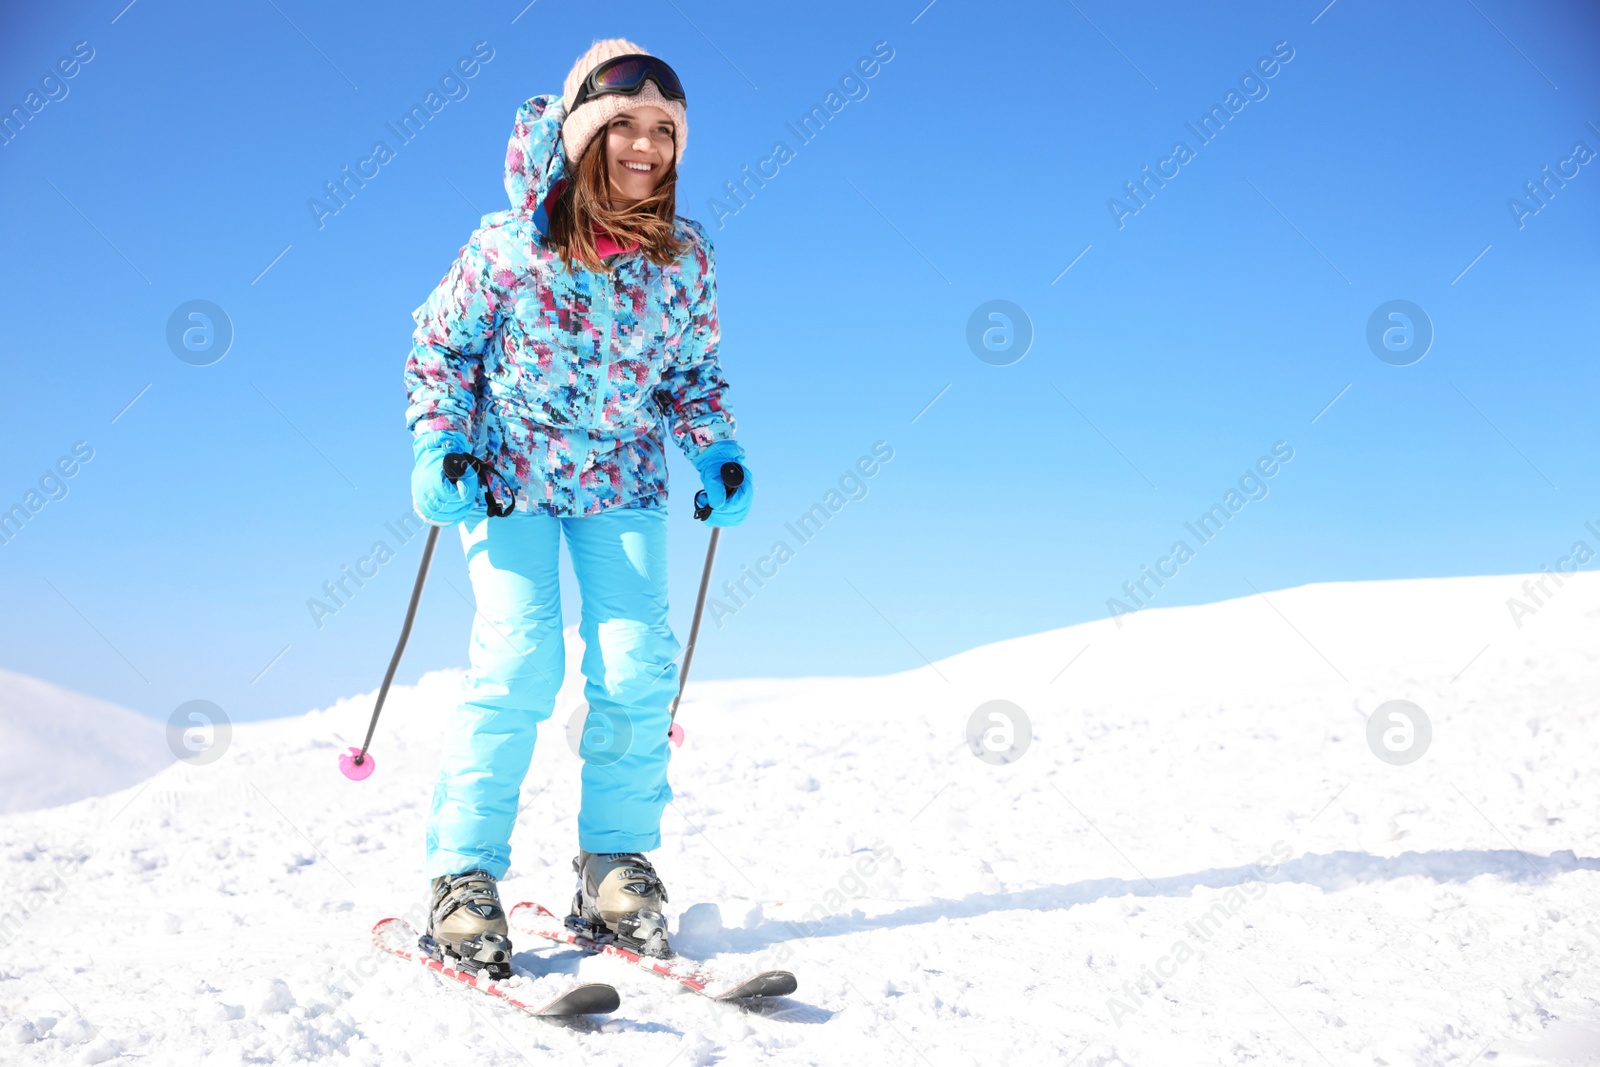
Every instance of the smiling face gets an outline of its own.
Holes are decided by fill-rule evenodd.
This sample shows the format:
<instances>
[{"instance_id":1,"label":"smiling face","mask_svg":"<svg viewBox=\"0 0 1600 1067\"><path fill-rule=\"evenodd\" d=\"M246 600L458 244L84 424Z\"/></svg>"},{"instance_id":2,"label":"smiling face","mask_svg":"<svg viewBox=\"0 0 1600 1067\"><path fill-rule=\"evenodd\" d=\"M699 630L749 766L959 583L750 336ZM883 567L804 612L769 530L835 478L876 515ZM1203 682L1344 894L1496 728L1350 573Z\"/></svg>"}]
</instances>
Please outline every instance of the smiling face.
<instances>
[{"instance_id":1,"label":"smiling face","mask_svg":"<svg viewBox=\"0 0 1600 1067\"><path fill-rule=\"evenodd\" d=\"M675 158L674 122L667 111L652 105L640 105L613 116L606 130L608 179L613 194L625 201L636 201L650 194L657 187Z\"/></svg>"}]
</instances>

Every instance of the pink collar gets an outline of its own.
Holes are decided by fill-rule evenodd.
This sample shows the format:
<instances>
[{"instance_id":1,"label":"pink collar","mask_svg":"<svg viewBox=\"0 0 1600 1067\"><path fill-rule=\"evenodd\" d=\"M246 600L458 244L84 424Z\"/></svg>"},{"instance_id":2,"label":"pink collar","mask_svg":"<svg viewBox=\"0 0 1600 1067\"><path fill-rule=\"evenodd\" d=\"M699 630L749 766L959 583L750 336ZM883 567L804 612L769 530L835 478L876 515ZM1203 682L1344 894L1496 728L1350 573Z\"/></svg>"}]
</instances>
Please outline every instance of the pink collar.
<instances>
[{"instance_id":1,"label":"pink collar","mask_svg":"<svg viewBox=\"0 0 1600 1067\"><path fill-rule=\"evenodd\" d=\"M608 234L595 227L596 247L600 255L604 258L623 252L630 252L640 247L636 240L631 240L627 246L620 245ZM547 220L550 216L550 210L553 203L567 183L567 179L564 178L555 183L543 202L543 207Z\"/></svg>"}]
</instances>

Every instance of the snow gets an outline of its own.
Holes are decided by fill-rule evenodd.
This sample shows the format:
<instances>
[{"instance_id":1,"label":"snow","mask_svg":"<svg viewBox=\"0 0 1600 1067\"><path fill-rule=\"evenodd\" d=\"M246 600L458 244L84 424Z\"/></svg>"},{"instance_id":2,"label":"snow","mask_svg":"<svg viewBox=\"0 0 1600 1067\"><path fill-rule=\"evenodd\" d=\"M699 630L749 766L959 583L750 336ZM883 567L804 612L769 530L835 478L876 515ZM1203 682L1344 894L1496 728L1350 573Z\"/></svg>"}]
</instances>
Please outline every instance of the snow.
<instances>
[{"instance_id":1,"label":"snow","mask_svg":"<svg viewBox=\"0 0 1600 1067\"><path fill-rule=\"evenodd\" d=\"M564 1025L534 1020L367 946L376 918L418 915L422 837L440 726L459 674L439 671L393 693L376 741L377 774L356 784L337 773L337 753L361 739L372 693L297 717L237 725L223 758L202 766L179 762L118 793L0 817L0 1062L335 1063L954 1064L1600 1065L1600 840L1595 819L1600 576L1547 580L1534 611L1513 619L1506 598L1527 600L1523 575L1308 586L1199 607L1153 610L1007 641L887 677L691 681L680 714L687 730L656 864L669 883L676 944L722 971L781 965L799 974L800 992L755 1011L704 1001L608 960L516 940L516 962L537 973L613 982L624 994L618 1014ZM567 687L529 775L504 900L538 900L560 912L570 900L578 762L562 734L582 691L573 647ZM1366 715L1397 698L1416 703L1432 723L1429 749L1409 764L1379 758L1368 744ZM1002 699L1025 710L1033 740L1009 760L976 759L967 733L975 708Z\"/></svg>"},{"instance_id":2,"label":"snow","mask_svg":"<svg viewBox=\"0 0 1600 1067\"><path fill-rule=\"evenodd\" d=\"M86 797L114 792L138 783L174 761L161 725L132 711L20 674L0 669L0 812L10 813L66 804Z\"/></svg>"}]
</instances>

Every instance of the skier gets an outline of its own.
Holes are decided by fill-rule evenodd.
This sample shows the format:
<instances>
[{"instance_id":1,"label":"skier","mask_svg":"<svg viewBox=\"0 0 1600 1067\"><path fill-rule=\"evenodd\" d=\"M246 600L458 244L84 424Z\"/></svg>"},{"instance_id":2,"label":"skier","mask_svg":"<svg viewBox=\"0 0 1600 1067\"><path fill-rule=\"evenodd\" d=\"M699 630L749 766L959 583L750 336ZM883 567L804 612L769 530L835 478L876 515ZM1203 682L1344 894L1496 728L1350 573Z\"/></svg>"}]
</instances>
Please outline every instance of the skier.
<instances>
[{"instance_id":1,"label":"skier","mask_svg":"<svg viewBox=\"0 0 1600 1067\"><path fill-rule=\"evenodd\" d=\"M536 95L519 107L503 170L511 209L485 216L438 287L419 309L405 376L414 444L413 503L422 519L439 526L459 523L477 609L461 701L448 716L426 833L425 870L430 883L430 934L445 952L496 977L509 975L510 944L497 884L509 867L511 834L539 723L551 717L565 668L557 554L564 535L580 590L588 719L584 735L573 916L593 934L664 956L666 886L643 854L660 846L660 814L673 795L667 781L669 708L678 687L679 644L667 622L667 468L661 424L699 470L714 526L737 526L749 512L754 483L748 473L730 495L719 474L725 462L745 463L718 358L719 336L713 245L700 223L675 214L675 183L687 136L685 93L673 69L629 40L599 40L571 67L561 94ZM456 483L444 476L446 455L469 452L477 461Z\"/></svg>"}]
</instances>

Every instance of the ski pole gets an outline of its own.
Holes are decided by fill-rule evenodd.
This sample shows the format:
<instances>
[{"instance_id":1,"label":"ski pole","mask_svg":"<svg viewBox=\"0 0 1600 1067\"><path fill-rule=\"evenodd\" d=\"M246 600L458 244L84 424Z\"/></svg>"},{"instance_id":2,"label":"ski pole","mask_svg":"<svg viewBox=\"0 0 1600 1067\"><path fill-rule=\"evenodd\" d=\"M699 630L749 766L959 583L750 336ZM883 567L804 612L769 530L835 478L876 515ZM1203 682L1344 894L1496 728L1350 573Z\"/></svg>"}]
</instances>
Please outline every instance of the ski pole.
<instances>
[{"instance_id":1,"label":"ski pole","mask_svg":"<svg viewBox=\"0 0 1600 1067\"><path fill-rule=\"evenodd\" d=\"M358 781L368 778L376 767L369 751L375 728L409 639L438 538L440 527L430 524L419 567L398 641L381 684L363 744L358 748L353 748L339 757L340 768L347 778ZM452 453L445 458L444 473L452 483L458 482L468 467L476 464L475 457L462 453Z\"/></svg>"},{"instance_id":2,"label":"ski pole","mask_svg":"<svg viewBox=\"0 0 1600 1067\"><path fill-rule=\"evenodd\" d=\"M680 686L671 706L671 724L669 728L669 740L681 747L683 740L683 730L676 724L675 719L695 650L702 614L712 572L721 528L713 527L700 583L688 641L680 674ZM730 461L724 464L720 472L725 490L730 496L744 482L744 470L739 464ZM707 496L703 489L696 494L694 516L702 522L710 516L712 509L703 499Z\"/></svg>"}]
</instances>

